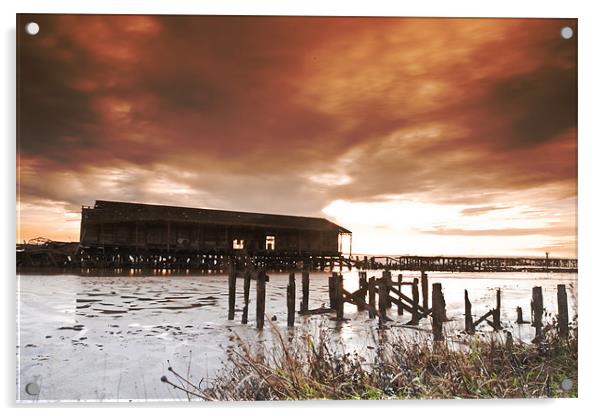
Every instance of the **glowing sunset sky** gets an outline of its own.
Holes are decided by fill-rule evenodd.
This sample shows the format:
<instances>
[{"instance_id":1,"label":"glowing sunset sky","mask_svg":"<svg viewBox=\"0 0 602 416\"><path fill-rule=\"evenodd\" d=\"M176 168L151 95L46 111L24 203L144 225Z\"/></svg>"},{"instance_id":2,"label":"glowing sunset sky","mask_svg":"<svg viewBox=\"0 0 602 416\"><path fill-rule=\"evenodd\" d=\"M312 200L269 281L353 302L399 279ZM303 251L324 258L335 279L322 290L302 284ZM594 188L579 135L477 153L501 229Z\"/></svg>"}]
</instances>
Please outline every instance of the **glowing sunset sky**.
<instances>
[{"instance_id":1,"label":"glowing sunset sky","mask_svg":"<svg viewBox=\"0 0 602 416\"><path fill-rule=\"evenodd\" d=\"M41 24L38 36L18 35L18 180L20 224L17 241L41 236L68 241L78 240L80 207L101 199L325 217L353 231L353 252L389 254L545 255L576 257L577 149L577 40L560 38L561 27L570 26L577 32L577 20L247 17L26 15L19 18L19 31L30 20Z\"/></svg>"}]
</instances>

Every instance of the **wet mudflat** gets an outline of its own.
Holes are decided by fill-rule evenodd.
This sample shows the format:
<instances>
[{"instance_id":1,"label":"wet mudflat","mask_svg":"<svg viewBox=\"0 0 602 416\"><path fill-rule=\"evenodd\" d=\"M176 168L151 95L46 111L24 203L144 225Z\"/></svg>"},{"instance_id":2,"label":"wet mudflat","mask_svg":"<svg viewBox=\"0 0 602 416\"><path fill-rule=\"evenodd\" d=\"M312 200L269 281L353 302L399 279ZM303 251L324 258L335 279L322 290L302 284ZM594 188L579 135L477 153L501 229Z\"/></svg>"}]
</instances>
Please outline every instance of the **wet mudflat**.
<instances>
[{"instance_id":1,"label":"wet mudflat","mask_svg":"<svg viewBox=\"0 0 602 416\"><path fill-rule=\"evenodd\" d=\"M237 313L234 321L227 321L227 277L217 275L119 275L56 275L24 274L19 276L17 370L18 400L149 400L186 399L160 381L170 364L195 381L208 381L223 365L227 349L232 346L236 335L249 343L274 343L270 330L255 331L255 282L251 283L249 325L241 325L242 279L237 280ZM502 322L516 337L528 341L535 333L529 325L514 325L516 307L521 306L528 320L532 286L542 286L546 310L552 315L556 312L556 284L567 284L571 317L576 313L577 280L574 274L516 273L429 273L429 283L442 283L450 322L445 324L446 333L453 334L463 328L464 288L469 291L474 314L481 316L495 305L495 288L502 288ZM367 353L372 347L372 333L378 322L369 319L367 312L357 312L353 305L345 305L345 322L338 325L327 316L296 317L296 331L314 331L323 324L332 328L334 339L347 350ZM288 274L271 273L266 292L266 315L286 334L286 289ZM311 273L309 308L328 306L328 273ZM389 313L393 330L416 332L402 327L410 315L398 316L395 306ZM358 289L357 271L345 272L345 287L351 291ZM40 386L39 396L29 396L24 389L29 382ZM418 276L416 272L402 272L405 280ZM301 286L297 283L297 305L301 297ZM430 323L423 319L420 328L429 329ZM491 331L486 324L478 328L485 332ZM380 276L380 272L369 271L368 276ZM404 289L409 296L409 286Z\"/></svg>"}]
</instances>

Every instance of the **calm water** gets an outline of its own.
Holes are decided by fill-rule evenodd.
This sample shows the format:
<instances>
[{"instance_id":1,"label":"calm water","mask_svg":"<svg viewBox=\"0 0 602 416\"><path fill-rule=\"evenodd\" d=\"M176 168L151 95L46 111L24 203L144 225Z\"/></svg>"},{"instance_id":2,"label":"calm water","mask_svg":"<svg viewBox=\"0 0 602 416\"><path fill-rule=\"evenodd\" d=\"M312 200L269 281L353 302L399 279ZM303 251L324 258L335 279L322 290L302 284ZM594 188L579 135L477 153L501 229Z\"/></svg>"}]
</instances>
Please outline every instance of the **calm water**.
<instances>
[{"instance_id":1,"label":"calm water","mask_svg":"<svg viewBox=\"0 0 602 416\"><path fill-rule=\"evenodd\" d=\"M234 321L227 321L227 278L219 275L94 276L28 274L19 276L17 371L17 400L140 400L185 399L182 395L160 382L160 376L168 375L167 366L171 365L197 382L202 379L209 380L223 364L226 348L231 345L235 334L250 342L272 343L270 331L255 331L255 283L251 283L249 325L240 325L242 302L242 279L238 280L237 313ZM441 282L446 300L448 317L453 320L445 325L448 333L463 328L464 289L468 289L475 316L480 316L495 306L495 288L502 288L502 321L519 339L528 340L534 336L534 330L528 325L514 325L516 307L521 305L525 319L529 319L531 290L532 286L543 286L545 310L556 313L556 284L567 283L570 310L576 315L577 276L573 274L515 273L429 273L430 283ZM353 305L345 305L346 322L335 331L335 323L326 316L296 317L297 332L303 328L313 331L321 325L333 326L333 334L347 349L367 353L372 341L371 334L377 320L369 320L366 312L358 313ZM275 325L286 331L286 297L287 274L271 274L266 290L266 315L276 317ZM310 309L328 304L328 273L312 273L310 280ZM389 313L395 330L413 333L418 331L396 327L409 321L409 314L399 317L395 308ZM344 272L346 289L353 291L358 287L357 271ZM24 387L32 381L41 387L39 397L29 396ZM297 278L297 305L301 298L301 283ZM403 272L405 280L419 275L415 272ZM423 320L421 327L430 328L429 320ZM410 296L410 287L405 286L403 291ZM481 325L479 329L489 331L488 325ZM369 272L367 276L380 275L380 272Z\"/></svg>"}]
</instances>

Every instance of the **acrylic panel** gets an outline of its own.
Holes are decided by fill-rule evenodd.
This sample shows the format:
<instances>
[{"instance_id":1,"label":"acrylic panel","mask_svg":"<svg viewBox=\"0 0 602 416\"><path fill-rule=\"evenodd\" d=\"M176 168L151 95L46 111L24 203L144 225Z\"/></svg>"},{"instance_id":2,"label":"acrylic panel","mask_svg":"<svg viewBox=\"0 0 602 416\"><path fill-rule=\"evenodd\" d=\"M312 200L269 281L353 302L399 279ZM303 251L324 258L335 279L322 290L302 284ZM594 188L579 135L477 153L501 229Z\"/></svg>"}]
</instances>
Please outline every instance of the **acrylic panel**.
<instances>
[{"instance_id":1,"label":"acrylic panel","mask_svg":"<svg viewBox=\"0 0 602 416\"><path fill-rule=\"evenodd\" d=\"M218 401L577 397L577 19L571 19L21 14L17 16L17 400L21 402L90 401Z\"/></svg>"}]
</instances>

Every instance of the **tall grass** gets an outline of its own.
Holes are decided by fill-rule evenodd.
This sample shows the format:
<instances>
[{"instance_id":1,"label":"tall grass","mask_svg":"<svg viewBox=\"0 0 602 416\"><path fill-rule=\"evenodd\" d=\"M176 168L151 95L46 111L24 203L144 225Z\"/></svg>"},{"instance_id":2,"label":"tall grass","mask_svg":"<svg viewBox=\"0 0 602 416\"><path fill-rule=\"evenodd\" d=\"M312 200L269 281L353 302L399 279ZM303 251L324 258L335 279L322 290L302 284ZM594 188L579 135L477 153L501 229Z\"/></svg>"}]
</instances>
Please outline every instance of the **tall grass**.
<instances>
[{"instance_id":1,"label":"tall grass","mask_svg":"<svg viewBox=\"0 0 602 416\"><path fill-rule=\"evenodd\" d=\"M393 329L373 332L375 348L368 355L334 350L329 330L323 327L314 335L299 333L288 340L274 325L270 328L278 342L269 349L260 345L251 346L238 337L235 348L230 350L227 364L204 389L181 377L170 368L179 383L174 383L165 376L162 380L187 393L189 397L211 400L301 400L324 399L493 398L577 397L577 327L574 321L568 340L560 338L553 323L545 328L543 341L537 344L516 342L497 334L484 339L478 336L467 337L455 342L432 342L428 334L411 338ZM573 386L565 392L559 384L567 378L573 382Z\"/></svg>"}]
</instances>

